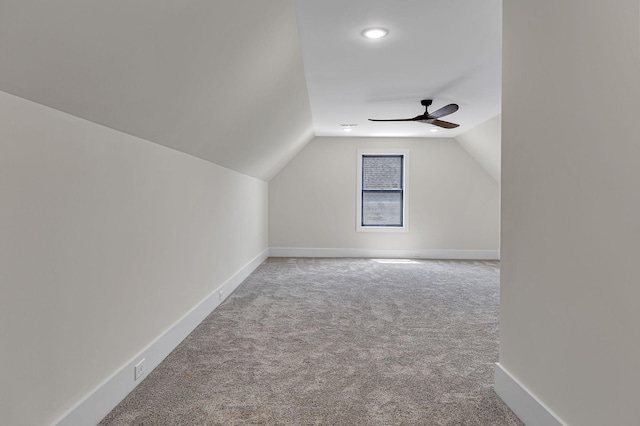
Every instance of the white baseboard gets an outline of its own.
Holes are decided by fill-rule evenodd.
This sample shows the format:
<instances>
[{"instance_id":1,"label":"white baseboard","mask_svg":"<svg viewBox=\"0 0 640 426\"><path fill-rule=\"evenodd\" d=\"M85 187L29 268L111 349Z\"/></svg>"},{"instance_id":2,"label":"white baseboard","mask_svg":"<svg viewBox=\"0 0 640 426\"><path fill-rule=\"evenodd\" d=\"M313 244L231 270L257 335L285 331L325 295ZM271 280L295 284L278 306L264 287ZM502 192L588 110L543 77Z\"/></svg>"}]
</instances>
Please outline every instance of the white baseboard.
<instances>
[{"instance_id":1,"label":"white baseboard","mask_svg":"<svg viewBox=\"0 0 640 426\"><path fill-rule=\"evenodd\" d=\"M145 359L146 371L143 378L157 366L180 343L231 293L269 256L269 249L266 249L243 267L236 273L179 320L165 332L96 388L52 425L61 426L79 426L96 425L121 401L143 380L134 381L134 367L141 359Z\"/></svg>"},{"instance_id":2,"label":"white baseboard","mask_svg":"<svg viewBox=\"0 0 640 426\"><path fill-rule=\"evenodd\" d=\"M495 367L494 384L494 389L497 394L516 415L528 426L565 426L566 424L547 407L521 383L510 374L500 363L496 363Z\"/></svg>"},{"instance_id":3,"label":"white baseboard","mask_svg":"<svg viewBox=\"0 0 640 426\"><path fill-rule=\"evenodd\" d=\"M270 257L330 257L328 258L343 257L374 258L409 258L432 259L475 260L499 260L500 256L499 250L431 250L427 249L419 250L409 250L405 249L397 250L383 250L369 249L347 248L300 248L272 247L270 250Z\"/></svg>"}]
</instances>

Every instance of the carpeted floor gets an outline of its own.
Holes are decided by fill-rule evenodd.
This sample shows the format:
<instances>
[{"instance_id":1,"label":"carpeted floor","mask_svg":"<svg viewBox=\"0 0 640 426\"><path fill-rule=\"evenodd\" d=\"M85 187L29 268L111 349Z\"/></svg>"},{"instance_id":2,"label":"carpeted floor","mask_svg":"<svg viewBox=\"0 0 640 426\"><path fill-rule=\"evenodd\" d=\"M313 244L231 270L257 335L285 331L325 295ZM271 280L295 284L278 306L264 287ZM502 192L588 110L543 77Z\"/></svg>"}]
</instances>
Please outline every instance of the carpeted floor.
<instances>
[{"instance_id":1,"label":"carpeted floor","mask_svg":"<svg viewBox=\"0 0 640 426\"><path fill-rule=\"evenodd\" d=\"M266 261L129 395L99 424L111 425L523 425L492 391L493 365L498 356L499 265L490 261L435 261L423 260L386 263L368 259L272 259Z\"/></svg>"}]
</instances>

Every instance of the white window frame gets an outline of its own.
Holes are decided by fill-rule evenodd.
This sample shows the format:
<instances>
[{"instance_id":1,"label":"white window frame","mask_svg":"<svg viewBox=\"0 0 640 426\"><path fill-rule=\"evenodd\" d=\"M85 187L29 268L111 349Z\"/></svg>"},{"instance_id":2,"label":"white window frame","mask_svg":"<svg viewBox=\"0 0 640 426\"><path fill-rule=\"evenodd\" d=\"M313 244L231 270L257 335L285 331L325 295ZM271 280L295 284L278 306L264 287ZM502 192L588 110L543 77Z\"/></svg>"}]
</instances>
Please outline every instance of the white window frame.
<instances>
[{"instance_id":1,"label":"white window frame","mask_svg":"<svg viewBox=\"0 0 640 426\"><path fill-rule=\"evenodd\" d=\"M409 231L409 187L410 165L409 149L358 149L357 154L357 165L356 224L356 232L367 232L400 233ZM403 226L362 226L362 160L363 156L375 156L377 155L381 156L392 155L403 155L403 221L402 219Z\"/></svg>"}]
</instances>

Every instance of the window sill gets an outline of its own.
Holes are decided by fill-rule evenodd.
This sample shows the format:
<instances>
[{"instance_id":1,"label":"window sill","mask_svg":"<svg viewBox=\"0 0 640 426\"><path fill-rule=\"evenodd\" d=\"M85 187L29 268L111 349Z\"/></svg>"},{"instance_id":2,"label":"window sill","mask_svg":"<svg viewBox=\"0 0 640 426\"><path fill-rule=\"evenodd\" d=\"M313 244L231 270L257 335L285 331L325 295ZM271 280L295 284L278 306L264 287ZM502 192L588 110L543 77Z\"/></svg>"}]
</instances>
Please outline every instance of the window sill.
<instances>
[{"instance_id":1,"label":"window sill","mask_svg":"<svg viewBox=\"0 0 640 426\"><path fill-rule=\"evenodd\" d=\"M408 226L398 227L394 227L372 226L365 226L357 225L356 232L360 232L383 233L405 233L409 231Z\"/></svg>"}]
</instances>

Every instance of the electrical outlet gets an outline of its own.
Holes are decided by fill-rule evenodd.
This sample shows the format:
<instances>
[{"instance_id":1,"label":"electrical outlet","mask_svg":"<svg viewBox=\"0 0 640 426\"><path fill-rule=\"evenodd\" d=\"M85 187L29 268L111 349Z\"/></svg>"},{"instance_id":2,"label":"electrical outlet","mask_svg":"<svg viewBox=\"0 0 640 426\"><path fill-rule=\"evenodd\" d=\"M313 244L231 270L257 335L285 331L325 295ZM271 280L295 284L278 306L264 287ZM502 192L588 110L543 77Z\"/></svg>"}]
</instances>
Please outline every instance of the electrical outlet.
<instances>
[{"instance_id":1,"label":"electrical outlet","mask_svg":"<svg viewBox=\"0 0 640 426\"><path fill-rule=\"evenodd\" d=\"M414 252L413 254L413 258L420 258L420 252Z\"/></svg>"},{"instance_id":2,"label":"electrical outlet","mask_svg":"<svg viewBox=\"0 0 640 426\"><path fill-rule=\"evenodd\" d=\"M140 379L145 373L146 371L145 360L144 358L141 360L135 365L134 370L134 380L136 381Z\"/></svg>"}]
</instances>

